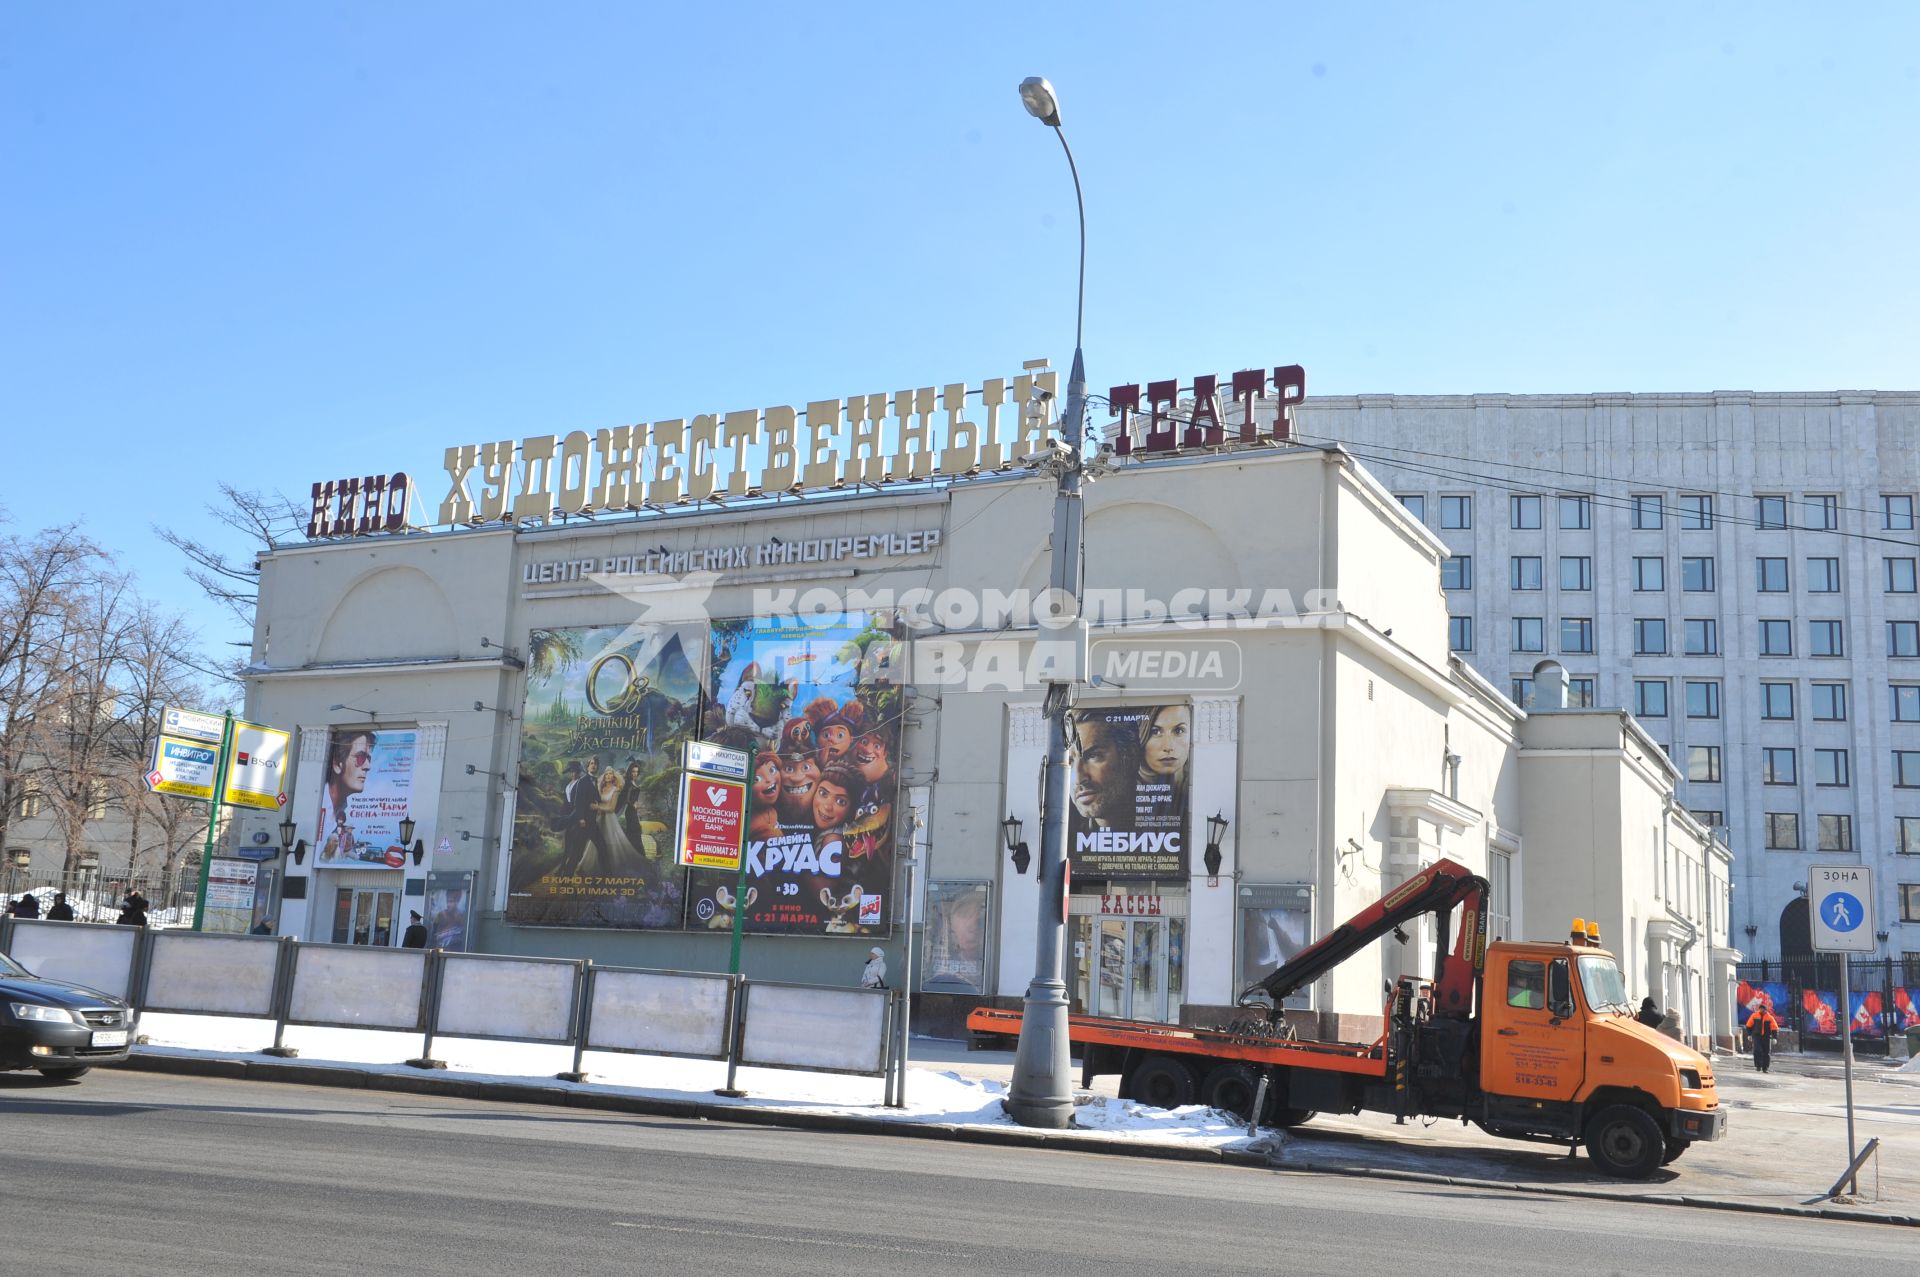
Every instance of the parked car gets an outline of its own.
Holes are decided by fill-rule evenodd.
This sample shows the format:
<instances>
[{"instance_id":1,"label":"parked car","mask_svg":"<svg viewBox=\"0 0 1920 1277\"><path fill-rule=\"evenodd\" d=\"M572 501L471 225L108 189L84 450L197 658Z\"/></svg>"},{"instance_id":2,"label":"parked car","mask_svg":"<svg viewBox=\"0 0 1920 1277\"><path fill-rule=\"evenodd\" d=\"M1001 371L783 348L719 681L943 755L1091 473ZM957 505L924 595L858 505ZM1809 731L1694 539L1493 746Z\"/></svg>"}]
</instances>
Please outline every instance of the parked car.
<instances>
[{"instance_id":1,"label":"parked car","mask_svg":"<svg viewBox=\"0 0 1920 1277\"><path fill-rule=\"evenodd\" d=\"M49 1078L78 1079L94 1066L127 1060L138 1016L125 1000L67 981L38 977L4 954L0 954L0 1070L36 1070Z\"/></svg>"}]
</instances>

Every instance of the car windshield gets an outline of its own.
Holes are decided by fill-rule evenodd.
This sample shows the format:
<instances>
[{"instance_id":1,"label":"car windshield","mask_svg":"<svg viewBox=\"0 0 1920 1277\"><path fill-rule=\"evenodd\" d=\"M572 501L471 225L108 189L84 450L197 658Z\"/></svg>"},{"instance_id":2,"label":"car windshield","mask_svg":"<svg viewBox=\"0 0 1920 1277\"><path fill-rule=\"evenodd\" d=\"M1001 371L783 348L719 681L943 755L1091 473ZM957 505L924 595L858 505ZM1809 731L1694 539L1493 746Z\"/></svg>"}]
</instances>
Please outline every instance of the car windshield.
<instances>
[{"instance_id":1,"label":"car windshield","mask_svg":"<svg viewBox=\"0 0 1920 1277\"><path fill-rule=\"evenodd\" d=\"M1613 1012L1631 1014L1633 1009L1628 1000L1623 976L1618 966L1610 957L1583 956L1578 959L1578 968L1583 989L1590 1008L1597 1012Z\"/></svg>"}]
</instances>

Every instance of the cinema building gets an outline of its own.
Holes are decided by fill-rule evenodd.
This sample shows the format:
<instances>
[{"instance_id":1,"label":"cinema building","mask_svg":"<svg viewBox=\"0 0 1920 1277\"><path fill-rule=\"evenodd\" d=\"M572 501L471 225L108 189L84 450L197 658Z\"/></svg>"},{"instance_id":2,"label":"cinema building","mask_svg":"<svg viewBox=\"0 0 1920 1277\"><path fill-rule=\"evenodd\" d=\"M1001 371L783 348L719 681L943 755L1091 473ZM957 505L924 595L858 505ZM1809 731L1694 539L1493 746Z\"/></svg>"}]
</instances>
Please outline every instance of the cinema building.
<instances>
[{"instance_id":1,"label":"cinema building","mask_svg":"<svg viewBox=\"0 0 1920 1277\"><path fill-rule=\"evenodd\" d=\"M648 439L540 439L448 451L449 500L405 518L414 480L316 486L315 538L264 556L247 714L297 733L288 807L301 855L280 861L279 930L311 940L392 945L418 909L441 945L660 968L725 969L733 913L744 909L749 975L853 983L875 945L899 980L910 947L920 1023L949 1027L981 1000L1017 1000L1033 975L1046 673L1076 650L1047 586L1055 483L1027 465L1045 447L1034 411L1052 377L1031 367L1015 379L934 390L808 404L808 409L694 418L677 459L657 423ZM1566 706L1557 665L1539 668L1530 712L1449 651L1444 541L1341 448L1288 441L1284 369L1175 448L1149 419L1126 454L1107 456L1085 492L1084 580L1091 675L1076 704L1067 979L1077 1008L1150 1020L1200 1023L1227 1017L1240 987L1440 856L1467 863L1493 883L1493 936L1557 938L1575 915L1596 920L1635 989L1675 1008L1689 1037L1730 1035L1729 853L1673 799L1677 774L1665 751L1624 711ZM695 736L738 747L753 760L745 891L734 872L678 866L681 746ZM1383 978L1430 962L1430 937L1409 935L1410 950L1346 966L1298 999L1324 1031L1368 1035L1377 1028ZM265 814L235 824L232 846L281 840Z\"/></svg>"}]
</instances>

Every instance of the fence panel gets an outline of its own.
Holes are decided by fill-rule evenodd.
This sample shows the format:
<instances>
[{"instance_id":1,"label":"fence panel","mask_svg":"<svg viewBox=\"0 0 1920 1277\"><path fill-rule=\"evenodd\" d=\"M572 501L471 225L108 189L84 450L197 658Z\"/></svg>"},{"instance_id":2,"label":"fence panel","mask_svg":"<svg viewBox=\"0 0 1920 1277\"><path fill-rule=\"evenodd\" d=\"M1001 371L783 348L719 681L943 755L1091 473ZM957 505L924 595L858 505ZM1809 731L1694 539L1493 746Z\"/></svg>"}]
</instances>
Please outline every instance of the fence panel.
<instances>
[{"instance_id":1,"label":"fence panel","mask_svg":"<svg viewBox=\"0 0 1920 1277\"><path fill-rule=\"evenodd\" d=\"M298 1025L425 1031L424 1000L426 951L362 946L301 944L296 947L287 1023Z\"/></svg>"},{"instance_id":2,"label":"fence panel","mask_svg":"<svg viewBox=\"0 0 1920 1277\"><path fill-rule=\"evenodd\" d=\"M434 1027L435 1035L547 1042L570 1042L579 981L579 963L569 959L515 958L447 952L442 955L443 968Z\"/></svg>"},{"instance_id":3,"label":"fence panel","mask_svg":"<svg viewBox=\"0 0 1920 1277\"><path fill-rule=\"evenodd\" d=\"M881 990L748 981L744 987L744 1023L738 1059L740 1065L881 1076L886 1069L887 990Z\"/></svg>"},{"instance_id":4,"label":"fence panel","mask_svg":"<svg viewBox=\"0 0 1920 1277\"><path fill-rule=\"evenodd\" d=\"M146 932L136 927L107 926L14 918L8 955L35 974L74 983L130 1000L138 942Z\"/></svg>"},{"instance_id":5,"label":"fence panel","mask_svg":"<svg viewBox=\"0 0 1920 1277\"><path fill-rule=\"evenodd\" d=\"M596 967L593 974L586 1047L597 1050L633 1052L691 1058L722 1059L726 1057L733 979L726 975Z\"/></svg>"},{"instance_id":6,"label":"fence panel","mask_svg":"<svg viewBox=\"0 0 1920 1277\"><path fill-rule=\"evenodd\" d=\"M267 938L168 930L154 933L142 1004L145 1011L268 1018L275 1014L275 983L281 942Z\"/></svg>"}]
</instances>

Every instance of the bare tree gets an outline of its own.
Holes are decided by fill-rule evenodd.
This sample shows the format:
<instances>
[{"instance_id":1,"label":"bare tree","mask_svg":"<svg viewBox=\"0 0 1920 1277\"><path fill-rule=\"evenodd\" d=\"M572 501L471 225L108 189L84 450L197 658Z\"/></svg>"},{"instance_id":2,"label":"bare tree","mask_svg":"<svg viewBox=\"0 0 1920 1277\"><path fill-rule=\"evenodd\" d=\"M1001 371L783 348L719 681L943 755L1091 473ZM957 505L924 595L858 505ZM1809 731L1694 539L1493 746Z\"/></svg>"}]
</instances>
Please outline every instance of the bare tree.
<instances>
[{"instance_id":1,"label":"bare tree","mask_svg":"<svg viewBox=\"0 0 1920 1277\"><path fill-rule=\"evenodd\" d=\"M64 637L60 671L48 684L58 702L37 717L29 734L36 786L63 831L65 873L77 871L89 846L87 831L91 822L102 818L120 790L121 777L115 745L125 728L121 685L141 609L126 576L103 572L76 593L72 601L75 624Z\"/></svg>"},{"instance_id":2,"label":"bare tree","mask_svg":"<svg viewBox=\"0 0 1920 1277\"><path fill-rule=\"evenodd\" d=\"M224 480L219 485L222 500L206 507L208 514L238 535L245 549L237 551L157 525L154 533L187 557L186 575L212 600L226 609L250 637L253 630L260 578L259 554L303 537L309 510L284 494L243 490ZM243 659L200 664L200 671L238 687Z\"/></svg>"},{"instance_id":3,"label":"bare tree","mask_svg":"<svg viewBox=\"0 0 1920 1277\"><path fill-rule=\"evenodd\" d=\"M152 793L143 780L151 762L167 705L196 706L209 702L195 675L194 636L182 619L141 602L134 615L119 674L119 726L110 743L116 799L127 817L128 877L139 878L153 860L169 882L189 844L205 834L206 804Z\"/></svg>"},{"instance_id":4,"label":"bare tree","mask_svg":"<svg viewBox=\"0 0 1920 1277\"><path fill-rule=\"evenodd\" d=\"M34 740L43 725L60 717L60 703L70 676L73 648L83 623L81 597L99 577L104 563L101 551L72 525L63 525L26 537L15 534L0 535L0 845L6 845L10 825L24 798L37 793L42 771Z\"/></svg>"}]
</instances>

